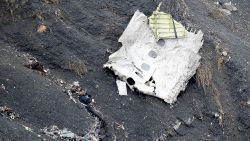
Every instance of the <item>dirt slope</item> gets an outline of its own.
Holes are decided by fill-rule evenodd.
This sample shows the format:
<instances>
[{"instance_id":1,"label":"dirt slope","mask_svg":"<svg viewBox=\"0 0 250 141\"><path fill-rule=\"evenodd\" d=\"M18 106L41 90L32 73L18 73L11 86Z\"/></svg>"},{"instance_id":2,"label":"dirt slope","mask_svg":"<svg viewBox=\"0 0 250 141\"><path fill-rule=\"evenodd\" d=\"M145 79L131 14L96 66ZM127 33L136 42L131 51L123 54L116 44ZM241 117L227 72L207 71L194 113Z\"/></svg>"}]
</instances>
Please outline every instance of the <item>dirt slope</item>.
<instances>
[{"instance_id":1,"label":"dirt slope","mask_svg":"<svg viewBox=\"0 0 250 141\"><path fill-rule=\"evenodd\" d=\"M99 110L105 123L101 128L100 136L101 140L182 140L249 140L250 125L249 94L249 88L250 68L249 64L250 58L249 25L250 0L233 0L239 10L228 16L216 12L216 7L212 1L204 0L194 0L190 1L178 0L163 0L162 10L171 13L175 19L194 29L200 29L205 33L203 50L201 50L202 64L199 70L208 70L190 81L185 92L181 93L176 103L170 106L159 99L147 96L134 92L129 92L128 96L120 97L117 93L114 75L109 70L105 70L101 67L108 59L109 54L105 51L109 49L115 51L121 46L117 41L128 23L134 12L138 9L148 15L155 9L160 1L146 0L129 0L125 1L119 0L101 0L97 1L79 0L33 0L23 0L16 2L0 1L0 85L4 85L6 89L0 89L0 106L8 106L20 115L19 119L10 120L0 113L0 140L54 140L44 135L40 129L52 125L57 125L61 128L67 128L79 135L86 134L94 122L95 117L83 107L70 100L63 88L54 81L62 79L69 83L77 80L96 101L95 108ZM42 75L38 72L25 67L27 53L34 57L50 70L48 76ZM78 65L85 64L88 72L81 76L68 68L69 63ZM212 77L207 86L202 87L197 84L202 76L206 76L211 73ZM36 28L40 25L44 25L48 28L42 33L38 33ZM22 125L32 128L35 133L25 130ZM123 125L125 129L117 128L117 123ZM220 56L223 51L227 52L226 56ZM221 58L224 59L224 63L218 63ZM180 123L179 129L173 128Z\"/></svg>"}]
</instances>

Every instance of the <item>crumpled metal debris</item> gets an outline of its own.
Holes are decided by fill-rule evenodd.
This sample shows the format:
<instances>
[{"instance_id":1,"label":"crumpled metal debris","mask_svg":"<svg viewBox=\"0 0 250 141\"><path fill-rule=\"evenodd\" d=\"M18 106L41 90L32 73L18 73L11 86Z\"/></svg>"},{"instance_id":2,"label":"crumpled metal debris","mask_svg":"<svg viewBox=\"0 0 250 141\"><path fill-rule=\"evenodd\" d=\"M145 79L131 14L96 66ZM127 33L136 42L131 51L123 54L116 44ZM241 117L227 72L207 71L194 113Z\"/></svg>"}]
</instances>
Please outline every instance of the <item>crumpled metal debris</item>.
<instances>
[{"instance_id":1,"label":"crumpled metal debris","mask_svg":"<svg viewBox=\"0 0 250 141\"><path fill-rule=\"evenodd\" d=\"M246 100L248 101L242 101L240 102L242 106L245 106L250 107L250 100Z\"/></svg>"},{"instance_id":2,"label":"crumpled metal debris","mask_svg":"<svg viewBox=\"0 0 250 141\"><path fill-rule=\"evenodd\" d=\"M235 5L230 2L232 1L228 2L215 2L216 6L217 4L219 8L219 12L220 11L226 15L231 15L232 13L230 12L234 12L238 10L236 6Z\"/></svg>"},{"instance_id":3,"label":"crumpled metal debris","mask_svg":"<svg viewBox=\"0 0 250 141\"><path fill-rule=\"evenodd\" d=\"M24 66L26 66L28 68L39 71L39 73L40 71L42 75L47 75L47 74L49 70L47 69L45 69L44 65L36 60L35 58L29 58L28 64Z\"/></svg>"},{"instance_id":4,"label":"crumpled metal debris","mask_svg":"<svg viewBox=\"0 0 250 141\"><path fill-rule=\"evenodd\" d=\"M18 115L20 114L15 113L14 110L6 106L2 106L4 107L0 107L0 114L4 115L8 118L13 120L13 119L21 117Z\"/></svg>"},{"instance_id":5,"label":"crumpled metal debris","mask_svg":"<svg viewBox=\"0 0 250 141\"><path fill-rule=\"evenodd\" d=\"M49 127L46 127L43 129L42 130L45 134L55 139L71 140L78 141L82 141L83 139L84 138L70 131L66 128L60 129L55 125L53 125Z\"/></svg>"},{"instance_id":6,"label":"crumpled metal debris","mask_svg":"<svg viewBox=\"0 0 250 141\"><path fill-rule=\"evenodd\" d=\"M116 130L121 130L119 129L125 130L124 123L125 122L118 123L120 122L114 122L114 124L113 125Z\"/></svg>"},{"instance_id":7,"label":"crumpled metal debris","mask_svg":"<svg viewBox=\"0 0 250 141\"><path fill-rule=\"evenodd\" d=\"M134 14L130 22L118 41L122 43L122 47L117 51L109 56L108 63L104 64L104 68L109 68L117 75L119 80L125 82L133 90L137 90L145 94L157 97L163 99L166 103L171 103L175 102L180 91L184 91L189 79L195 74L199 64L200 56L198 52L203 43L203 35L202 31L197 31L189 32L185 29L185 38L169 39L162 39L158 40L155 36L148 23L148 18L144 14L137 10ZM117 82L120 95L126 95L126 85L120 85L120 81Z\"/></svg>"}]
</instances>

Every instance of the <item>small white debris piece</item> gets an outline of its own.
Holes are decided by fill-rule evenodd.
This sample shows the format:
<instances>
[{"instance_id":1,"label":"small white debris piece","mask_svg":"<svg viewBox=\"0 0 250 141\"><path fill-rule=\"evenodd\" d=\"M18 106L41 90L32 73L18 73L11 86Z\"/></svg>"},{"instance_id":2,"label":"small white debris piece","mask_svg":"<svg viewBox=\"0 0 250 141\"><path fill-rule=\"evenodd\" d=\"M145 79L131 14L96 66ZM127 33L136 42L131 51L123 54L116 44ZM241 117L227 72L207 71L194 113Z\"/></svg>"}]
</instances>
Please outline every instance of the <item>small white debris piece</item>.
<instances>
[{"instance_id":1,"label":"small white debris piece","mask_svg":"<svg viewBox=\"0 0 250 141\"><path fill-rule=\"evenodd\" d=\"M6 88L4 84L1 84L0 89L1 89L5 90Z\"/></svg>"},{"instance_id":2,"label":"small white debris piece","mask_svg":"<svg viewBox=\"0 0 250 141\"><path fill-rule=\"evenodd\" d=\"M60 83L63 84L64 84L64 81L63 80L59 80Z\"/></svg>"},{"instance_id":3,"label":"small white debris piece","mask_svg":"<svg viewBox=\"0 0 250 141\"><path fill-rule=\"evenodd\" d=\"M74 83L73 81L73 85L79 87L80 87L79 81L75 81Z\"/></svg>"},{"instance_id":4,"label":"small white debris piece","mask_svg":"<svg viewBox=\"0 0 250 141\"><path fill-rule=\"evenodd\" d=\"M121 130L119 129L125 130L124 123L125 122L120 123L116 122L114 122L114 128L118 130Z\"/></svg>"},{"instance_id":5,"label":"small white debris piece","mask_svg":"<svg viewBox=\"0 0 250 141\"><path fill-rule=\"evenodd\" d=\"M237 11L237 7L232 4L231 2L232 1L228 2L222 4L222 8L229 10L231 12Z\"/></svg>"},{"instance_id":6,"label":"small white debris piece","mask_svg":"<svg viewBox=\"0 0 250 141\"><path fill-rule=\"evenodd\" d=\"M56 82L62 87L67 83L65 81L61 79L57 79Z\"/></svg>"},{"instance_id":7,"label":"small white debris piece","mask_svg":"<svg viewBox=\"0 0 250 141\"><path fill-rule=\"evenodd\" d=\"M126 82L129 87L133 90L137 89L139 91L145 94L154 96L162 99L166 102L171 104L175 102L180 91L184 91L189 79L195 74L200 63L199 61L201 57L198 53L199 49L202 47L203 41L203 35L202 31L194 32L186 32L185 38L169 39L161 39L159 40L155 38L154 34L150 28L148 22L148 18L144 14L137 10L119 40L123 44L120 49L109 56L109 61L104 66L104 68L109 68L117 75L119 80ZM121 88L117 85L119 90Z\"/></svg>"},{"instance_id":8,"label":"small white debris piece","mask_svg":"<svg viewBox=\"0 0 250 141\"><path fill-rule=\"evenodd\" d=\"M223 56L227 56L229 54L225 51L224 51L220 54Z\"/></svg>"},{"instance_id":9,"label":"small white debris piece","mask_svg":"<svg viewBox=\"0 0 250 141\"><path fill-rule=\"evenodd\" d=\"M17 118L16 117L15 113L9 113L9 118L13 120L13 119Z\"/></svg>"},{"instance_id":10,"label":"small white debris piece","mask_svg":"<svg viewBox=\"0 0 250 141\"><path fill-rule=\"evenodd\" d=\"M122 81L118 79L117 78L116 82L118 89L118 90L119 95L127 95L127 91L126 82Z\"/></svg>"},{"instance_id":11,"label":"small white debris piece","mask_svg":"<svg viewBox=\"0 0 250 141\"><path fill-rule=\"evenodd\" d=\"M6 106L2 107L0 107L0 112L4 112L6 108Z\"/></svg>"},{"instance_id":12,"label":"small white debris piece","mask_svg":"<svg viewBox=\"0 0 250 141\"><path fill-rule=\"evenodd\" d=\"M221 4L217 1L218 2L214 2L215 5L219 5Z\"/></svg>"},{"instance_id":13,"label":"small white debris piece","mask_svg":"<svg viewBox=\"0 0 250 141\"><path fill-rule=\"evenodd\" d=\"M190 125L191 125L192 121L193 122L195 118L193 117L191 118L189 118L185 120L185 124Z\"/></svg>"},{"instance_id":14,"label":"small white debris piece","mask_svg":"<svg viewBox=\"0 0 250 141\"><path fill-rule=\"evenodd\" d=\"M72 95L72 94L71 90L67 90L67 93L70 98L69 99L71 100L75 103L77 103L75 99Z\"/></svg>"},{"instance_id":15,"label":"small white debris piece","mask_svg":"<svg viewBox=\"0 0 250 141\"><path fill-rule=\"evenodd\" d=\"M31 128L24 125L22 125L25 129L26 130L32 132L34 131L31 129Z\"/></svg>"},{"instance_id":16,"label":"small white debris piece","mask_svg":"<svg viewBox=\"0 0 250 141\"><path fill-rule=\"evenodd\" d=\"M178 130L181 124L182 123L178 120L176 120L176 122L174 126L173 125L174 130Z\"/></svg>"},{"instance_id":17,"label":"small white debris piece","mask_svg":"<svg viewBox=\"0 0 250 141\"><path fill-rule=\"evenodd\" d=\"M44 72L47 73L49 72L49 69L44 69Z\"/></svg>"}]
</instances>

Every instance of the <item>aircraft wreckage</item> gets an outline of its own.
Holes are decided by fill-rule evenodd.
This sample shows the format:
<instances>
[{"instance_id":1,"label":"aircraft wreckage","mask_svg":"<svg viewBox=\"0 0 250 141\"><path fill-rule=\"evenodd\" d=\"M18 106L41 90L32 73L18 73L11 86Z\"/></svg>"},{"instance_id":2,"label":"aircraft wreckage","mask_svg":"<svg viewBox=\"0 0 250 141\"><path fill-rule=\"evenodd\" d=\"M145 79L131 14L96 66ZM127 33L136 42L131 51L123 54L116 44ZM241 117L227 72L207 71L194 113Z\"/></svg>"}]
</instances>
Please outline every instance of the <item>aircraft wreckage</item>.
<instances>
[{"instance_id":1,"label":"aircraft wreckage","mask_svg":"<svg viewBox=\"0 0 250 141\"><path fill-rule=\"evenodd\" d=\"M189 80L195 73L200 63L199 61L201 57L198 52L203 43L203 35L202 31L192 32L187 31L182 24L174 20L171 15L160 11L160 4L149 18L139 11L137 10L134 14L130 22L118 41L122 43L122 47L117 51L110 55L108 62L104 64L104 68L108 68L114 72L117 77L116 83L118 87L118 91L120 95L127 95L127 90L126 85L133 90L137 90L144 94L154 96L162 99L166 102L171 104L175 102L179 93L184 90Z\"/></svg>"}]
</instances>

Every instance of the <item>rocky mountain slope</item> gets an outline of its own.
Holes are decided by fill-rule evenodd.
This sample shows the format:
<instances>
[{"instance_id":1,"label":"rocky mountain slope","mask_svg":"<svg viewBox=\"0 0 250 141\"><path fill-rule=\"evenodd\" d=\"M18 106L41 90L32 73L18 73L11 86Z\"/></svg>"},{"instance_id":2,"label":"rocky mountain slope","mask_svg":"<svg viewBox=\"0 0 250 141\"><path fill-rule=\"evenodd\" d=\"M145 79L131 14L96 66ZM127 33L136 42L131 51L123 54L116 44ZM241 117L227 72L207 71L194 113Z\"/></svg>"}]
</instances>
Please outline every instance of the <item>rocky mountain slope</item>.
<instances>
[{"instance_id":1,"label":"rocky mountain slope","mask_svg":"<svg viewBox=\"0 0 250 141\"><path fill-rule=\"evenodd\" d=\"M237 10L229 15L220 10L220 6L209 0L163 0L162 10L172 14L174 18L193 30L198 29L204 31L204 44L200 53L202 57L201 64L196 75L190 81L185 91L180 94L176 103L171 106L159 99L130 91L128 95L122 97L118 95L113 73L102 66L108 59L109 51L119 50L120 46L118 39L126 27L134 12L138 9L149 17L160 1L150 0L101 0L97 1L83 0L1 0L0 5L0 105L1 109L0 118L0 140L62 140L58 138L53 138L49 135L45 134L43 129L55 125L60 129L66 128L74 133L87 139L112 140L224 140L249 140L250 127L249 90L250 75L249 71L250 51L249 31L250 27L250 0L233 0L232 4L236 4ZM79 81L80 85L95 101L92 107L86 107L71 100L65 91L74 81ZM31 59L36 60L47 70L46 74L27 65Z\"/></svg>"}]
</instances>

